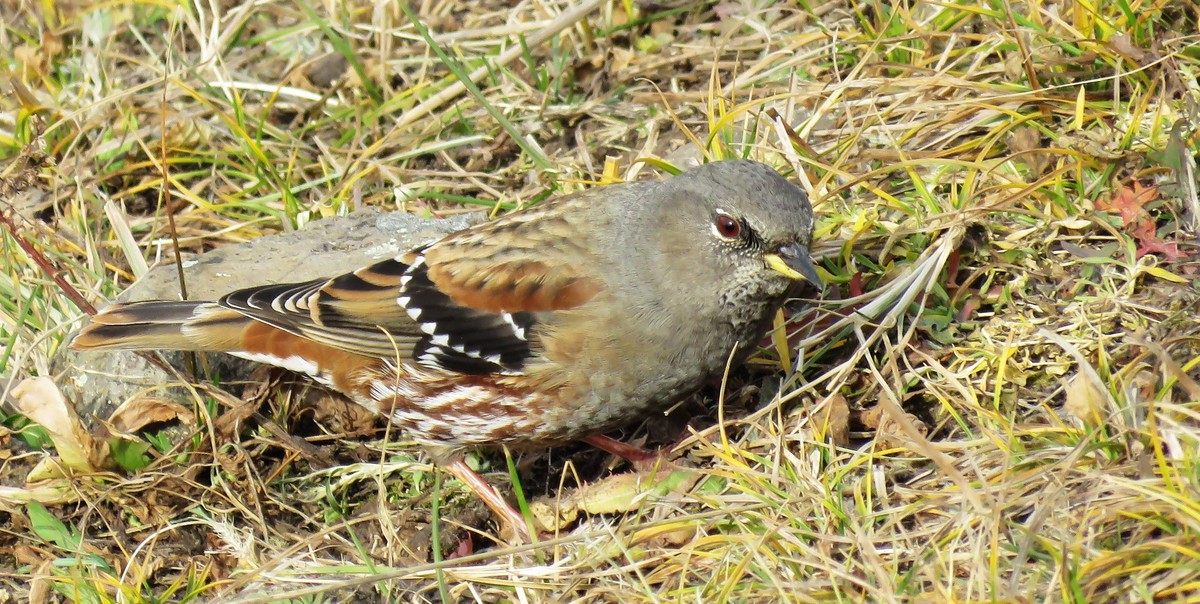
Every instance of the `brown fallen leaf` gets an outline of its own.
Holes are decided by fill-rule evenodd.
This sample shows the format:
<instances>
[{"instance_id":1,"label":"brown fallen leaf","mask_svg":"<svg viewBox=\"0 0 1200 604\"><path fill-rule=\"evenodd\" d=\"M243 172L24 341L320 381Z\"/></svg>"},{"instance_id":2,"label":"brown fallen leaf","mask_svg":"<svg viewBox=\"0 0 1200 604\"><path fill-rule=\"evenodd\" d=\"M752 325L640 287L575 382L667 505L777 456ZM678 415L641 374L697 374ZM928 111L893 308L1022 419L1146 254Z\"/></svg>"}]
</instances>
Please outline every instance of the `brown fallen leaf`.
<instances>
[{"instance_id":1,"label":"brown fallen leaf","mask_svg":"<svg viewBox=\"0 0 1200 604\"><path fill-rule=\"evenodd\" d=\"M874 406L863 410L857 414L858 421L866 430L870 431L877 430L882 420L883 412L882 407L878 406Z\"/></svg>"},{"instance_id":2,"label":"brown fallen leaf","mask_svg":"<svg viewBox=\"0 0 1200 604\"><path fill-rule=\"evenodd\" d=\"M342 395L322 389L314 388L304 393L298 409L300 413L311 414L313 421L325 427L333 433L348 434L369 433L377 428L380 416Z\"/></svg>"},{"instance_id":3,"label":"brown fallen leaf","mask_svg":"<svg viewBox=\"0 0 1200 604\"><path fill-rule=\"evenodd\" d=\"M1028 166L1034 181L1047 173L1053 157L1048 153L1043 152L1046 148L1041 131L1035 127L1028 125L1017 128L1008 135L1008 147L1014 156L1019 156Z\"/></svg>"},{"instance_id":4,"label":"brown fallen leaf","mask_svg":"<svg viewBox=\"0 0 1200 604\"><path fill-rule=\"evenodd\" d=\"M639 530L630 540L630 544L644 544L654 548L663 547L679 547L694 540L700 531L702 524L694 520L681 520L672 523L647 527Z\"/></svg>"},{"instance_id":5,"label":"brown fallen leaf","mask_svg":"<svg viewBox=\"0 0 1200 604\"><path fill-rule=\"evenodd\" d=\"M893 417L885 413L882 417L876 432L875 442L877 446L887 449L897 448L921 453L921 451L914 450L909 446L912 441L904 432L900 423ZM923 437L928 435L928 426L912 414L905 413L905 418L916 427L918 433Z\"/></svg>"},{"instance_id":6,"label":"brown fallen leaf","mask_svg":"<svg viewBox=\"0 0 1200 604\"><path fill-rule=\"evenodd\" d=\"M875 442L877 447L887 449L896 448L907 449L908 438L903 432L898 422L887 414L882 406L877 406L862 411L857 418L860 424L867 430L875 430ZM905 413L906 419L914 425L921 436L926 436L929 428L913 414Z\"/></svg>"},{"instance_id":7,"label":"brown fallen leaf","mask_svg":"<svg viewBox=\"0 0 1200 604\"><path fill-rule=\"evenodd\" d=\"M811 419L816 439L828 437L831 443L836 446L845 446L850 443L849 430L851 412L846 398L840 394L835 393L826 398L818 407Z\"/></svg>"},{"instance_id":8,"label":"brown fallen leaf","mask_svg":"<svg viewBox=\"0 0 1200 604\"><path fill-rule=\"evenodd\" d=\"M131 433L136 432L151 424L168 422L177 420L185 424L193 424L195 420L194 413L185 406L170 398L145 396L128 399L113 412L109 420L113 426L122 431Z\"/></svg>"},{"instance_id":9,"label":"brown fallen leaf","mask_svg":"<svg viewBox=\"0 0 1200 604\"><path fill-rule=\"evenodd\" d=\"M1065 397L1064 410L1088 426L1099 426L1104 422L1106 397L1088 377L1080 372L1068 378L1065 388Z\"/></svg>"}]
</instances>

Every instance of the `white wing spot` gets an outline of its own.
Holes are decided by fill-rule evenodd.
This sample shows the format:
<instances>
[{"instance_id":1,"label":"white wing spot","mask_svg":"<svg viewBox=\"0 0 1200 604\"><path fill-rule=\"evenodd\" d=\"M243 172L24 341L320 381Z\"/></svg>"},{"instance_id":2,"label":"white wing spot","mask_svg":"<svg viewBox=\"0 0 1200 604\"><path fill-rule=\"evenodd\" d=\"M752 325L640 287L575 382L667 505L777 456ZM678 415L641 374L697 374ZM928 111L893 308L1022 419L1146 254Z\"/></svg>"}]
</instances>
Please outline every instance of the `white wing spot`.
<instances>
[{"instance_id":1,"label":"white wing spot","mask_svg":"<svg viewBox=\"0 0 1200 604\"><path fill-rule=\"evenodd\" d=\"M527 340L524 327L517 325L511 313L502 313L501 316L512 328L514 335L519 339L523 341Z\"/></svg>"},{"instance_id":2,"label":"white wing spot","mask_svg":"<svg viewBox=\"0 0 1200 604\"><path fill-rule=\"evenodd\" d=\"M419 321L422 311L420 308L413 308L409 306L412 301L410 296L401 296L397 298L397 302L414 321Z\"/></svg>"}]
</instances>

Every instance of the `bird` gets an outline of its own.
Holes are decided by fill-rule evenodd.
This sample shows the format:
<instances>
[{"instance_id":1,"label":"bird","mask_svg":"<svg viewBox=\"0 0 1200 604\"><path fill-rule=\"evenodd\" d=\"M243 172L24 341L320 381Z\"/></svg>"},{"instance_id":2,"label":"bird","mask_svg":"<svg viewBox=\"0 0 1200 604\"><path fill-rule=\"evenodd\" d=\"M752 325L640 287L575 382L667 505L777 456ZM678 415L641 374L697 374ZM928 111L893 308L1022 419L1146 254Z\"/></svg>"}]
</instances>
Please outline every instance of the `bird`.
<instances>
[{"instance_id":1,"label":"bird","mask_svg":"<svg viewBox=\"0 0 1200 604\"><path fill-rule=\"evenodd\" d=\"M219 352L301 373L388 419L429 450L435 462L460 479L521 536L529 536L524 518L483 478L468 467L462 453L477 447L547 448L583 439L603 446L603 434L657 410L662 411L725 372L728 363L743 363L754 351L781 305L804 288L822 286L810 253L815 218L806 192L768 165L748 160L721 160L702 164L664 179L597 186L510 213L343 275L297 283L268 284L234 291L214 301L146 301L112 304L92 317L69 344L75 350L174 350Z\"/></svg>"}]
</instances>

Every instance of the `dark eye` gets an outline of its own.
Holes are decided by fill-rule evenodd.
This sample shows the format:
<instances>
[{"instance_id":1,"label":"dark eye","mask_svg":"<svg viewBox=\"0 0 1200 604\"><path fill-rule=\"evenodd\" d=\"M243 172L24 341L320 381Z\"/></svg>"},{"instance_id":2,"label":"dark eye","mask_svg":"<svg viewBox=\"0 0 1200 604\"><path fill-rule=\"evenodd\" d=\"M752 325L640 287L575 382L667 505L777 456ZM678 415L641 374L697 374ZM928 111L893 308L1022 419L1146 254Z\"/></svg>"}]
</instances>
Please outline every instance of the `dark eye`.
<instances>
[{"instance_id":1,"label":"dark eye","mask_svg":"<svg viewBox=\"0 0 1200 604\"><path fill-rule=\"evenodd\" d=\"M718 213L714 219L713 226L716 233L721 237L728 240L737 239L741 232L741 223L733 217L724 213Z\"/></svg>"}]
</instances>

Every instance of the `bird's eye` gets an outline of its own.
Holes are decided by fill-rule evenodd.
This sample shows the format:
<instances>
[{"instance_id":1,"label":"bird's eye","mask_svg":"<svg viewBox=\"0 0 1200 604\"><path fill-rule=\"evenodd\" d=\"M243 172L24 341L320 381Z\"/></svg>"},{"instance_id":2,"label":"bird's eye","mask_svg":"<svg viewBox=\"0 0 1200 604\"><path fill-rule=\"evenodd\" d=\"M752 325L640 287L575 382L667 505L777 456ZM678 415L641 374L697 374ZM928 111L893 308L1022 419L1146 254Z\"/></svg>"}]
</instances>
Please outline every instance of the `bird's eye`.
<instances>
[{"instance_id":1,"label":"bird's eye","mask_svg":"<svg viewBox=\"0 0 1200 604\"><path fill-rule=\"evenodd\" d=\"M738 238L741 233L741 224L738 220L731 216L720 211L714 219L713 224L714 230L719 237L728 240L733 240Z\"/></svg>"}]
</instances>

